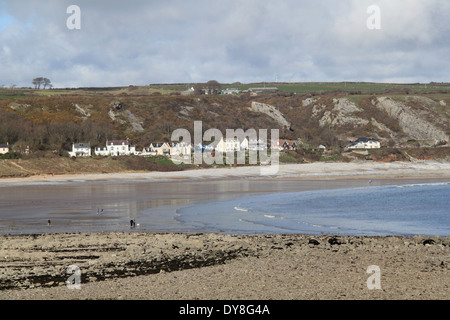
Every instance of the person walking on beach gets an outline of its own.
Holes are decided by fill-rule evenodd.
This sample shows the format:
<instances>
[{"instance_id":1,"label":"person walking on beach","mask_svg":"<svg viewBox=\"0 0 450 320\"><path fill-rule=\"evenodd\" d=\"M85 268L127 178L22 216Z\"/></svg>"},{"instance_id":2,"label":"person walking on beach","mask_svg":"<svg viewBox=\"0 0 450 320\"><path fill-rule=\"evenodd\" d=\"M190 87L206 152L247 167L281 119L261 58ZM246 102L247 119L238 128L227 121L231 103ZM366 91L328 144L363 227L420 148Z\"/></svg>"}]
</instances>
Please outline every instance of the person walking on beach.
<instances>
[{"instance_id":1,"label":"person walking on beach","mask_svg":"<svg viewBox=\"0 0 450 320\"><path fill-rule=\"evenodd\" d=\"M52 225L51 224L51 220L49 218L48 220L48 226Z\"/></svg>"},{"instance_id":2,"label":"person walking on beach","mask_svg":"<svg viewBox=\"0 0 450 320\"><path fill-rule=\"evenodd\" d=\"M134 221L132 220L130 220L130 227L131 229L134 228Z\"/></svg>"}]
</instances>

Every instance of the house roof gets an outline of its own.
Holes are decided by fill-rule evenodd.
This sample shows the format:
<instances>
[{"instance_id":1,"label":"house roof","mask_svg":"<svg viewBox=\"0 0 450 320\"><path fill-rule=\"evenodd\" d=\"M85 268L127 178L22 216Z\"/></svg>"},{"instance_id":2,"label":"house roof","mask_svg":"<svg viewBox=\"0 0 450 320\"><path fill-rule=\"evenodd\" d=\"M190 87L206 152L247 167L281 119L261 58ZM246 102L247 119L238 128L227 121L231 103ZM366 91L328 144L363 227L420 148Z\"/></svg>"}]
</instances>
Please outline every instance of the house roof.
<instances>
[{"instance_id":1,"label":"house roof","mask_svg":"<svg viewBox=\"0 0 450 320\"><path fill-rule=\"evenodd\" d=\"M165 143L163 142L161 143L151 143L151 145L149 146L158 148L162 147Z\"/></svg>"},{"instance_id":2,"label":"house roof","mask_svg":"<svg viewBox=\"0 0 450 320\"><path fill-rule=\"evenodd\" d=\"M129 145L129 141L127 140L107 140L107 145Z\"/></svg>"},{"instance_id":3,"label":"house roof","mask_svg":"<svg viewBox=\"0 0 450 320\"><path fill-rule=\"evenodd\" d=\"M74 147L77 148L90 148L90 143L78 143L74 144Z\"/></svg>"},{"instance_id":4,"label":"house roof","mask_svg":"<svg viewBox=\"0 0 450 320\"><path fill-rule=\"evenodd\" d=\"M378 140L371 138L370 138L360 137L362 138L358 138L355 142L355 143L360 142L370 142L370 141L374 142L378 142Z\"/></svg>"},{"instance_id":5,"label":"house roof","mask_svg":"<svg viewBox=\"0 0 450 320\"><path fill-rule=\"evenodd\" d=\"M294 144L296 143L295 140L280 139L279 142L281 144L287 143L290 144Z\"/></svg>"}]
</instances>

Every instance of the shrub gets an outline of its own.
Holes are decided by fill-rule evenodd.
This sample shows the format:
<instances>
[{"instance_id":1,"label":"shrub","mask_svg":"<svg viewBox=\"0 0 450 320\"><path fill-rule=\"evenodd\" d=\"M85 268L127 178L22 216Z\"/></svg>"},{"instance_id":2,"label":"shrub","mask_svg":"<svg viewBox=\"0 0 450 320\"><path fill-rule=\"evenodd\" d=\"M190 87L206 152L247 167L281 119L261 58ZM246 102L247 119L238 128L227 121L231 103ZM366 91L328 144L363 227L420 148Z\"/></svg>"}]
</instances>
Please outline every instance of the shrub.
<instances>
[{"instance_id":1,"label":"shrub","mask_svg":"<svg viewBox=\"0 0 450 320\"><path fill-rule=\"evenodd\" d=\"M20 158L19 154L18 154L14 152L10 152L5 154L0 155L0 159L18 159Z\"/></svg>"}]
</instances>

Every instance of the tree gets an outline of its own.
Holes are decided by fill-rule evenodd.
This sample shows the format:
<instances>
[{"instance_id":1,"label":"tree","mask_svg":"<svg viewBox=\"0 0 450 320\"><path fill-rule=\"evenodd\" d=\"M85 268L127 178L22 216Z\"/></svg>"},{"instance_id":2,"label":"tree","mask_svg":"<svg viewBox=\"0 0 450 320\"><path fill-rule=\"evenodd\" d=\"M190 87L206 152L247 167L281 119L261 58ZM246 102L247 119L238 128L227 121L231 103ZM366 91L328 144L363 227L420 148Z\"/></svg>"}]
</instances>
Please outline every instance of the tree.
<instances>
[{"instance_id":1,"label":"tree","mask_svg":"<svg viewBox=\"0 0 450 320\"><path fill-rule=\"evenodd\" d=\"M35 87L35 89L40 89L42 85L44 89L47 87L51 88L52 86L51 82L48 78L40 77L39 77L32 80L32 83Z\"/></svg>"},{"instance_id":2,"label":"tree","mask_svg":"<svg viewBox=\"0 0 450 320\"><path fill-rule=\"evenodd\" d=\"M35 87L35 89L40 89L40 87L42 83L43 78L41 77L37 78L36 78L32 80L32 83Z\"/></svg>"},{"instance_id":3,"label":"tree","mask_svg":"<svg viewBox=\"0 0 450 320\"><path fill-rule=\"evenodd\" d=\"M221 90L221 86L219 82L215 80L211 80L206 83L200 83L194 86L194 92L197 94L205 94L210 95L215 94L219 94Z\"/></svg>"},{"instance_id":4,"label":"tree","mask_svg":"<svg viewBox=\"0 0 450 320\"><path fill-rule=\"evenodd\" d=\"M206 89L208 90L208 94L218 94L220 92L221 88L221 86L219 82L215 80L211 80L206 83Z\"/></svg>"},{"instance_id":5,"label":"tree","mask_svg":"<svg viewBox=\"0 0 450 320\"><path fill-rule=\"evenodd\" d=\"M44 78L43 81L44 89L48 86L50 89L52 86L51 82L48 78Z\"/></svg>"}]
</instances>

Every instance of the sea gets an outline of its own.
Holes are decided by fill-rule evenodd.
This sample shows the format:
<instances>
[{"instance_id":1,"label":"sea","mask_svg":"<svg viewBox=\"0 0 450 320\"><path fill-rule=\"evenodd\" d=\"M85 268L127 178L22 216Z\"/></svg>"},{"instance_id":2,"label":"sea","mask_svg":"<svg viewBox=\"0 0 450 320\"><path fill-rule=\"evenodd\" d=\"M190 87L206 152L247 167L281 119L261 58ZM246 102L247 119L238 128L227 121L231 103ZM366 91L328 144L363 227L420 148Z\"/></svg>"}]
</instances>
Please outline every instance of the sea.
<instances>
[{"instance_id":1,"label":"sea","mask_svg":"<svg viewBox=\"0 0 450 320\"><path fill-rule=\"evenodd\" d=\"M318 181L265 181L241 180L152 183L97 181L99 182L73 181L69 183L51 184L47 183L0 187L0 234L19 234L63 232L115 232L119 231L224 233L229 234L289 234L385 236L393 235L410 236L417 235L450 236L450 181L420 181L413 183L407 180L386 182L354 180ZM130 229L130 219L136 220L136 229Z\"/></svg>"},{"instance_id":2,"label":"sea","mask_svg":"<svg viewBox=\"0 0 450 320\"><path fill-rule=\"evenodd\" d=\"M410 236L415 235L450 236L450 182L439 182L382 186L305 191L300 192L267 194L240 198L223 201L213 201L177 208L176 219L180 225L191 230L241 234L262 233L273 233L290 234L297 233L318 235L322 234L368 236L386 236L393 235Z\"/></svg>"}]
</instances>

